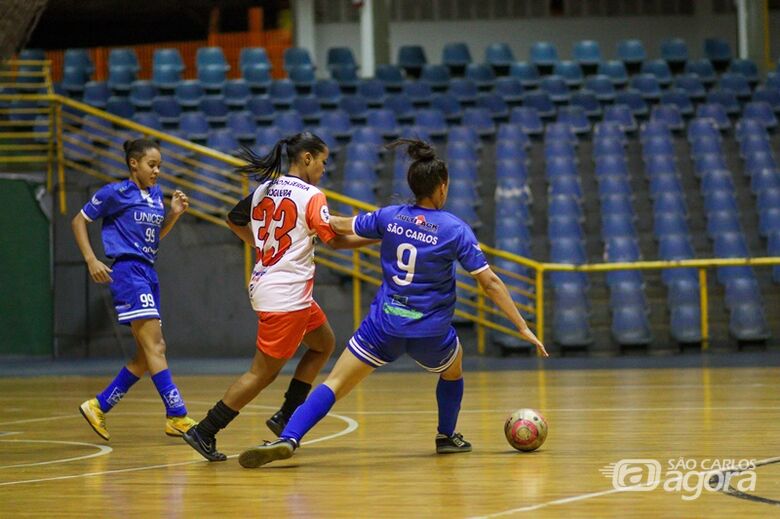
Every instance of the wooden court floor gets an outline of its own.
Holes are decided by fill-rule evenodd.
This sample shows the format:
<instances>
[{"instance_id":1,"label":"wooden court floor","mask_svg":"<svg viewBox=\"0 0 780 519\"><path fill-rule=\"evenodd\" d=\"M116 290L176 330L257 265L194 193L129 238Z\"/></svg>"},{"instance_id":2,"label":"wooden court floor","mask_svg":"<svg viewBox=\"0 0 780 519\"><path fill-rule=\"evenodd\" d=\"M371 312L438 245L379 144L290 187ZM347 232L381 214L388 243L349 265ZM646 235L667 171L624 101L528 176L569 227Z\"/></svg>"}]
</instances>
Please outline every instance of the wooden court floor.
<instances>
[{"instance_id":1,"label":"wooden court floor","mask_svg":"<svg viewBox=\"0 0 780 519\"><path fill-rule=\"evenodd\" d=\"M90 430L76 409L80 402L100 389L106 377L1 378L0 388L0 517L36 516L57 517L502 517L531 515L549 517L780 517L780 404L778 371L771 368L513 371L466 373L466 392L458 428L474 445L473 453L444 456L434 454L436 377L423 373L379 373L372 376L316 427L292 459L255 470L242 469L234 458L243 448L272 437L263 422L281 399L289 378L280 378L219 437L219 446L232 457L225 463L207 463L179 439L165 437L162 406L147 377L107 416L111 442L104 442ZM510 411L520 407L539 408L551 424L548 440L540 450L529 454L514 452L503 438L503 421ZM177 380L194 418L200 418L234 378L179 376ZM704 470L723 468L748 459L752 470L732 475L726 492L701 487ZM686 474L684 483L671 472L673 464ZM602 473L611 463L618 480ZM661 471L651 475L656 461Z\"/></svg>"}]
</instances>

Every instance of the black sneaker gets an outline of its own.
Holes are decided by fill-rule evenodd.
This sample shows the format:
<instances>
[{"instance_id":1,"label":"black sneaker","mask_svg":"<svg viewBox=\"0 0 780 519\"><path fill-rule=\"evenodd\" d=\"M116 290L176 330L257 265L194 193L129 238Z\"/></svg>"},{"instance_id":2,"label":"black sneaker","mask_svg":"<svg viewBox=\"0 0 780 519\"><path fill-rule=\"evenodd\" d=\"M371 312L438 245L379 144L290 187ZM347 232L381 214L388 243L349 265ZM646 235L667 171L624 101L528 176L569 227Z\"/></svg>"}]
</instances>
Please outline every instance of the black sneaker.
<instances>
[{"instance_id":1,"label":"black sneaker","mask_svg":"<svg viewBox=\"0 0 780 519\"><path fill-rule=\"evenodd\" d=\"M464 437L459 433L455 433L449 437L440 433L436 435L436 451L440 454L452 453L471 452L472 448L470 443L462 438Z\"/></svg>"},{"instance_id":2,"label":"black sneaker","mask_svg":"<svg viewBox=\"0 0 780 519\"><path fill-rule=\"evenodd\" d=\"M216 440L214 437L208 438L198 432L196 427L193 427L181 435L185 442L198 452L205 458L210 461L225 461L227 456L216 450Z\"/></svg>"},{"instance_id":3,"label":"black sneaker","mask_svg":"<svg viewBox=\"0 0 780 519\"><path fill-rule=\"evenodd\" d=\"M284 413L280 409L270 418L266 422L267 427L278 437L279 437L289 421L289 417Z\"/></svg>"},{"instance_id":4,"label":"black sneaker","mask_svg":"<svg viewBox=\"0 0 780 519\"><path fill-rule=\"evenodd\" d=\"M245 468L256 468L273 461L287 459L292 457L294 451L297 447L297 442L291 439L279 439L272 442L266 442L262 445L251 448L241 453L238 459L240 465Z\"/></svg>"}]
</instances>

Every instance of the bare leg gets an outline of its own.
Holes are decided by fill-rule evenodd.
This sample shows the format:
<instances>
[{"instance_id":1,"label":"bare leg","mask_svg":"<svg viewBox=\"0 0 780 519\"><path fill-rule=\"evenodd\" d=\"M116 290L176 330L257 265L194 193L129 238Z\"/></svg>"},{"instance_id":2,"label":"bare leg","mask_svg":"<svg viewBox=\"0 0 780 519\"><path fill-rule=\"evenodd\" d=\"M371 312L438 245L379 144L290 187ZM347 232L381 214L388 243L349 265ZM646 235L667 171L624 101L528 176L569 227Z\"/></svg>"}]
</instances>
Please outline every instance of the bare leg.
<instances>
[{"instance_id":1,"label":"bare leg","mask_svg":"<svg viewBox=\"0 0 780 519\"><path fill-rule=\"evenodd\" d=\"M455 360L448 369L441 373L440 377L445 380L449 381L453 381L462 378L463 374L462 367L462 359L463 351L461 347L458 352L457 356Z\"/></svg>"},{"instance_id":2,"label":"bare leg","mask_svg":"<svg viewBox=\"0 0 780 519\"><path fill-rule=\"evenodd\" d=\"M294 378L311 385L335 349L335 335L327 320L323 325L308 333L304 336L303 341L308 349L299 361L294 374Z\"/></svg>"},{"instance_id":3,"label":"bare leg","mask_svg":"<svg viewBox=\"0 0 780 519\"><path fill-rule=\"evenodd\" d=\"M250 370L245 373L230 387L222 398L222 402L234 411L239 411L250 402L267 386L274 381L281 369L286 363L288 359L278 359L267 355L261 351L257 350Z\"/></svg>"},{"instance_id":4,"label":"bare leg","mask_svg":"<svg viewBox=\"0 0 780 519\"><path fill-rule=\"evenodd\" d=\"M160 321L157 319L144 319L131 322L131 328L137 344L138 350L136 357L128 366L130 370L137 376L142 376L147 368L152 376L168 368L167 361L165 356L166 346L162 333ZM143 366L145 369L139 373L134 370L136 369L140 370ZM140 360L142 355L144 360ZM134 369L130 369L131 364Z\"/></svg>"},{"instance_id":5,"label":"bare leg","mask_svg":"<svg viewBox=\"0 0 780 519\"><path fill-rule=\"evenodd\" d=\"M324 382L333 392L337 401L347 394L365 378L376 369L360 361L349 349L345 349L339 358L330 374Z\"/></svg>"}]
</instances>

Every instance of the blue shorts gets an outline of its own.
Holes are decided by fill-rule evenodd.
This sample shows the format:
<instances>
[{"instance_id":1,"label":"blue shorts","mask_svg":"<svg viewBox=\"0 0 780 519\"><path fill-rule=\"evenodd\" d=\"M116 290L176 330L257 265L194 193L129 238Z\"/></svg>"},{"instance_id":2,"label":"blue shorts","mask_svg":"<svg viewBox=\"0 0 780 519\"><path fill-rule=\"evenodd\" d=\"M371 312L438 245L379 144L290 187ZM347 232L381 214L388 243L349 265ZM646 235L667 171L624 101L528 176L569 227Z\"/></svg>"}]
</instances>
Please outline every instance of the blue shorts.
<instances>
[{"instance_id":1,"label":"blue shorts","mask_svg":"<svg viewBox=\"0 0 780 519\"><path fill-rule=\"evenodd\" d=\"M139 260L122 258L115 261L111 267L112 271L110 275L113 281L109 285L112 294L114 305L118 315L118 323L128 325L131 321L143 319L160 319L159 308L160 295L158 277L153 265Z\"/></svg>"},{"instance_id":2,"label":"blue shorts","mask_svg":"<svg viewBox=\"0 0 780 519\"><path fill-rule=\"evenodd\" d=\"M406 352L411 357L422 367L430 372L439 373L443 372L451 366L455 360L460 349L460 344L454 328L450 327L447 333L442 336L419 338L396 337L387 335L377 328L370 319L365 319L349 341L347 347L358 359L372 367L377 368L394 361Z\"/></svg>"}]
</instances>

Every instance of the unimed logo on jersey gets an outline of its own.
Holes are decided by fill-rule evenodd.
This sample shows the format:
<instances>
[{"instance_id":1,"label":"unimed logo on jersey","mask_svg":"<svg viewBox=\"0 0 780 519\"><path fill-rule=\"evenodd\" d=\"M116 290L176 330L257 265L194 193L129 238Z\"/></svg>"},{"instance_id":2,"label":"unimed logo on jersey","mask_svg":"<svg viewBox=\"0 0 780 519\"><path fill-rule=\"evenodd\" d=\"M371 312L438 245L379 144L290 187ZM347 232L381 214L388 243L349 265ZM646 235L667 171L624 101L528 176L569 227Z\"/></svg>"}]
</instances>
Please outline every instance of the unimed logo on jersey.
<instances>
[{"instance_id":1,"label":"unimed logo on jersey","mask_svg":"<svg viewBox=\"0 0 780 519\"><path fill-rule=\"evenodd\" d=\"M424 215L418 215L413 217L401 214L397 214L395 218L405 222L411 223L423 228L427 231L434 233L437 233L438 230L438 226L439 225L427 222Z\"/></svg>"},{"instance_id":2,"label":"unimed logo on jersey","mask_svg":"<svg viewBox=\"0 0 780 519\"><path fill-rule=\"evenodd\" d=\"M323 222L325 223L329 223L330 219L330 217L329 210L327 205L323 205L320 210L320 216Z\"/></svg>"}]
</instances>

